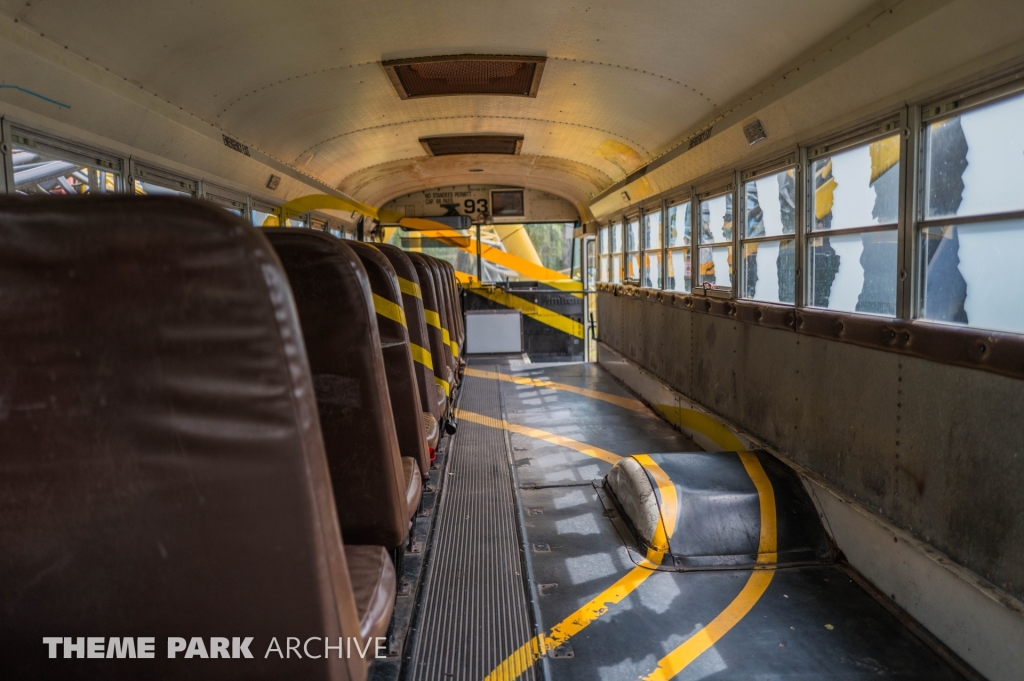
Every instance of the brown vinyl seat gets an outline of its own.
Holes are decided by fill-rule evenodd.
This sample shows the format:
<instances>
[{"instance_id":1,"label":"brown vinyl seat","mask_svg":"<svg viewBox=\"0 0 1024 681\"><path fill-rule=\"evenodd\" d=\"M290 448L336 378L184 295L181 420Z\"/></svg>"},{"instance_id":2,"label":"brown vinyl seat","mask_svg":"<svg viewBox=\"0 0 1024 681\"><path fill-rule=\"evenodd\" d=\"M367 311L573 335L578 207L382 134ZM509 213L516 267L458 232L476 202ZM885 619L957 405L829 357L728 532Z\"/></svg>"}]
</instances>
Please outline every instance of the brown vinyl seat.
<instances>
[{"instance_id":1,"label":"brown vinyl seat","mask_svg":"<svg viewBox=\"0 0 1024 681\"><path fill-rule=\"evenodd\" d=\"M453 359L453 370L455 374L456 382L460 382L463 362L460 349L460 335L458 321L460 317L455 290L454 268L446 261L439 259L434 259L441 289L443 290L449 327L449 333Z\"/></svg>"},{"instance_id":2,"label":"brown vinyl seat","mask_svg":"<svg viewBox=\"0 0 1024 681\"><path fill-rule=\"evenodd\" d=\"M421 253L409 252L408 256L415 266L422 293L425 317L433 362L438 405L443 419L447 416L452 377L450 359L450 347L446 347L443 338L437 299L438 294L431 266L427 256Z\"/></svg>"},{"instance_id":3,"label":"brown vinyl seat","mask_svg":"<svg viewBox=\"0 0 1024 681\"><path fill-rule=\"evenodd\" d=\"M447 261L439 260L440 264L447 275L445 280L448 288L448 294L451 301L451 308L453 312L452 329L453 341L457 344L453 351L458 362L460 375L466 364L463 354L465 335L462 311L461 306L460 285L456 276L456 271L453 265Z\"/></svg>"},{"instance_id":4,"label":"brown vinyl seat","mask_svg":"<svg viewBox=\"0 0 1024 681\"><path fill-rule=\"evenodd\" d=\"M368 275L356 253L344 242L321 232L294 228L264 229L285 270L294 296L313 377L316 399L342 534L346 544L383 546L393 550L403 544L410 526L406 497L407 489L391 407L379 334Z\"/></svg>"},{"instance_id":5,"label":"brown vinyl seat","mask_svg":"<svg viewBox=\"0 0 1024 681\"><path fill-rule=\"evenodd\" d=\"M409 510L411 519L418 510L422 482L419 478L429 478L430 457L422 422L423 408L421 404L400 285L397 274L388 259L374 243L350 242L350 246L360 258L369 278L384 362L391 407L401 456L412 460L419 467L420 475L406 476L406 497L414 500Z\"/></svg>"},{"instance_id":6,"label":"brown vinyl seat","mask_svg":"<svg viewBox=\"0 0 1024 681\"><path fill-rule=\"evenodd\" d=\"M439 435L437 425L441 416L441 411L437 402L436 384L434 378L433 360L425 317L422 293L415 265L405 252L394 246L386 244L377 244L378 248L388 259L397 274L401 291L410 343L415 364L417 384L420 395L420 401L425 413L431 418L424 416L424 430L428 446L432 448L436 448Z\"/></svg>"},{"instance_id":7,"label":"brown vinyl seat","mask_svg":"<svg viewBox=\"0 0 1024 681\"><path fill-rule=\"evenodd\" d=\"M453 353L453 346L451 340L450 304L448 300L447 291L442 278L440 266L437 259L427 255L423 255L425 261L434 285L439 321L443 340L445 361L448 368L450 388L453 392L457 386L457 362Z\"/></svg>"},{"instance_id":8,"label":"brown vinyl seat","mask_svg":"<svg viewBox=\"0 0 1024 681\"><path fill-rule=\"evenodd\" d=\"M338 524L305 350L284 272L263 235L214 205L174 198L102 195L95 197L0 198L0 486L0 656L5 678L220 679L242 675L260 679L296 678L338 681L364 681L368 667L362 660L263 657L273 636L338 637L382 635L380 627L360 626L356 599L365 590L378 602L392 602L396 587L392 572L353 587ZM48 659L43 636L155 636L155 659L63 659ZM168 636L220 637L253 636L250 651L258 661L168 659L165 646Z\"/></svg>"}]
</instances>

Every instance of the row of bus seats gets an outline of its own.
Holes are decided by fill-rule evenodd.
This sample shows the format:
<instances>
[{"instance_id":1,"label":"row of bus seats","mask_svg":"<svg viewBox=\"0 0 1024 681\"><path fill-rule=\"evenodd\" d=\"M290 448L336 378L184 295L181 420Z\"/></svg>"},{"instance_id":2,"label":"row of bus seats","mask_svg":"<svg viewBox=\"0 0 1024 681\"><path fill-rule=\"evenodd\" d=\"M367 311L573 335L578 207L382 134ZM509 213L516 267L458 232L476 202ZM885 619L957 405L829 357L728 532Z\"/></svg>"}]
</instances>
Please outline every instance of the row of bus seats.
<instances>
[{"instance_id":1,"label":"row of bus seats","mask_svg":"<svg viewBox=\"0 0 1024 681\"><path fill-rule=\"evenodd\" d=\"M257 230L216 208L189 199L104 197L0 199L0 580L0 656L11 678L222 678L239 672L221 653L247 658L245 678L365 679L389 627L396 593L396 560L406 542L441 429L451 425L464 336L453 269L436 259L387 246L345 242L319 232L294 229ZM130 659L116 659L128 637L150 637L154 652L144 660L145 638L133 639ZM184 637L190 646L171 657L170 637Z\"/></svg>"}]
</instances>

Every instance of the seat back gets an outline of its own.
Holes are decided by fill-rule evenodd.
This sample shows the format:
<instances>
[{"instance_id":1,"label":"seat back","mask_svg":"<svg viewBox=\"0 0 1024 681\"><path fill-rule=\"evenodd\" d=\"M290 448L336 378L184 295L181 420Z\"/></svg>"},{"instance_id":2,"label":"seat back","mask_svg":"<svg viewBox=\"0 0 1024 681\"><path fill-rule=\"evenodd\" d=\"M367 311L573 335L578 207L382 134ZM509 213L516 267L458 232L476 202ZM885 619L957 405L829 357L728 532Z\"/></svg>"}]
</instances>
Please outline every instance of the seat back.
<instances>
[{"instance_id":1,"label":"seat back","mask_svg":"<svg viewBox=\"0 0 1024 681\"><path fill-rule=\"evenodd\" d=\"M429 478L430 456L423 428L423 408L421 403L398 276L388 259L375 244L352 241L347 245L355 250L368 274L376 316L392 412L401 456L410 457L416 461L422 475Z\"/></svg>"},{"instance_id":2,"label":"seat back","mask_svg":"<svg viewBox=\"0 0 1024 681\"><path fill-rule=\"evenodd\" d=\"M421 253L411 252L407 254L414 264L420 283L424 306L424 310L434 367L435 383L440 386L446 396L450 396L451 386L449 380L452 376L451 371L450 348L446 348L443 338L441 319L438 304L438 288L436 284L432 268L429 263L428 257Z\"/></svg>"},{"instance_id":3,"label":"seat back","mask_svg":"<svg viewBox=\"0 0 1024 681\"><path fill-rule=\"evenodd\" d=\"M322 431L343 539L349 544L398 547L408 532L404 478L368 275L355 252L342 241L321 232L306 229L280 228L263 230L284 266L294 295L313 378Z\"/></svg>"},{"instance_id":4,"label":"seat back","mask_svg":"<svg viewBox=\"0 0 1024 681\"><path fill-rule=\"evenodd\" d=\"M441 327L442 336L445 347L446 362L451 372L453 386L457 366L452 349L451 334L450 305L444 280L441 274L441 269L437 259L430 256L424 255L434 283L438 307L439 322Z\"/></svg>"},{"instance_id":5,"label":"seat back","mask_svg":"<svg viewBox=\"0 0 1024 681\"><path fill-rule=\"evenodd\" d=\"M464 338L460 300L455 269L448 261L439 260L450 304L452 328L451 328L452 340L457 344L453 350L457 360L460 356Z\"/></svg>"},{"instance_id":6,"label":"seat back","mask_svg":"<svg viewBox=\"0 0 1024 681\"><path fill-rule=\"evenodd\" d=\"M259 232L220 209L197 201L152 197L0 198L0 565L0 654L5 678L214 679L236 676L254 661L168 659L167 637L253 636L249 649L261 666L252 678L365 679L362 661L262 658L273 638L358 636L359 623L338 526L306 357L285 276L271 248ZM153 636L155 659L65 659L62 648L50 660L42 637Z\"/></svg>"},{"instance_id":7,"label":"seat back","mask_svg":"<svg viewBox=\"0 0 1024 681\"><path fill-rule=\"evenodd\" d=\"M423 295L414 263L400 248L386 244L379 244L378 248L386 256L396 272L401 290L410 343L415 364L417 383L420 394L421 406L433 416L435 420L440 420L441 416L437 403L434 376L433 359L424 311Z\"/></svg>"}]
</instances>

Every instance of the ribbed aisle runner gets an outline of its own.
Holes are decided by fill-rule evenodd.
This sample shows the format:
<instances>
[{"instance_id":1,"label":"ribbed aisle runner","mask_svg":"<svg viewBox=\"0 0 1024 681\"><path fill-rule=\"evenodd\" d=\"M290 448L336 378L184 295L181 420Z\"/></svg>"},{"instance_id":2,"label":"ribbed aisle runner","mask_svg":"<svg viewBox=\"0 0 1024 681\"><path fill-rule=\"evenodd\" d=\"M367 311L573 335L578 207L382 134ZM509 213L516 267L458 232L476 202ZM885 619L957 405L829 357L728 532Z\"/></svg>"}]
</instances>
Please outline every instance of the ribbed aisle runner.
<instances>
[{"instance_id":1,"label":"ribbed aisle runner","mask_svg":"<svg viewBox=\"0 0 1024 681\"><path fill-rule=\"evenodd\" d=\"M520 553L514 485L501 420L499 381L466 376L462 389L461 408L496 420L497 428L461 419L453 442L438 512L437 524L418 626L417 644L409 670L409 681L479 681L533 636ZM535 666L518 678L527 681L536 679Z\"/></svg>"}]
</instances>

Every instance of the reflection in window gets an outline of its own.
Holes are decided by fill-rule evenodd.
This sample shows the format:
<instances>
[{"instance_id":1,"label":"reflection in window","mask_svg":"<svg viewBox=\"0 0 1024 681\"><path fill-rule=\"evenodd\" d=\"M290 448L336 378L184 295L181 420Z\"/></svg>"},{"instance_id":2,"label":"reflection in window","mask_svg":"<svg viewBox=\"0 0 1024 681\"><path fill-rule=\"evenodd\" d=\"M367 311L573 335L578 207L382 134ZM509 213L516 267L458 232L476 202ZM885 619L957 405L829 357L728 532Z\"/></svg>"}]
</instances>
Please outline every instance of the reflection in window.
<instances>
[{"instance_id":1,"label":"reflection in window","mask_svg":"<svg viewBox=\"0 0 1024 681\"><path fill-rule=\"evenodd\" d=\"M894 135L813 161L814 192L812 197L813 231L819 234L828 231L844 230L843 235L815 236L809 240L810 304L817 307L895 316L896 295L897 241L895 227L898 219L900 150L899 135ZM893 230L877 231L877 225L893 225Z\"/></svg>"},{"instance_id":2,"label":"reflection in window","mask_svg":"<svg viewBox=\"0 0 1024 681\"><path fill-rule=\"evenodd\" d=\"M16 141L12 146L12 159L14 174L15 193L23 195L78 195L112 193L120 189L120 169L106 167L97 160L94 165L76 153L61 154L59 149L47 147L46 151L18 143L19 136L15 136Z\"/></svg>"},{"instance_id":3,"label":"reflection in window","mask_svg":"<svg viewBox=\"0 0 1024 681\"><path fill-rule=\"evenodd\" d=\"M843 233L830 236L812 236L808 240L808 257L813 264L810 286L815 298L813 302L815 306L844 311L894 315L897 260L897 234L896 229L863 233ZM822 292L827 292L828 298L822 297Z\"/></svg>"},{"instance_id":4,"label":"reflection in window","mask_svg":"<svg viewBox=\"0 0 1024 681\"><path fill-rule=\"evenodd\" d=\"M610 235L610 247L611 259L609 263L610 273L610 281L613 283L621 283L622 279L622 259L621 255L623 248L623 226L621 222L612 223Z\"/></svg>"},{"instance_id":5,"label":"reflection in window","mask_svg":"<svg viewBox=\"0 0 1024 681\"><path fill-rule=\"evenodd\" d=\"M598 249L599 253L598 260L598 282L609 282L610 234L610 226L603 226L598 231Z\"/></svg>"},{"instance_id":6,"label":"reflection in window","mask_svg":"<svg viewBox=\"0 0 1024 681\"><path fill-rule=\"evenodd\" d=\"M627 220L625 235L626 239L626 268L625 279L628 281L638 281L640 277L640 222L638 216Z\"/></svg>"},{"instance_id":7,"label":"reflection in window","mask_svg":"<svg viewBox=\"0 0 1024 681\"><path fill-rule=\"evenodd\" d=\"M1020 125L1024 117L1024 95L1020 95L928 124L925 130L925 219L920 230L921 316L927 319L1024 333L1024 304L1020 303L1024 288L1024 271L1019 258L1024 249L1024 221L1017 215L1006 215L1024 210L1024 137ZM973 221L964 224L962 218L971 216Z\"/></svg>"},{"instance_id":8,"label":"reflection in window","mask_svg":"<svg viewBox=\"0 0 1024 681\"><path fill-rule=\"evenodd\" d=\"M772 238L795 234L796 220L795 197L796 186L794 168L749 181L744 185L745 201L745 214L744 239L742 247L743 279L742 297L762 301L793 304L795 300L796 249L794 239Z\"/></svg>"},{"instance_id":9,"label":"reflection in window","mask_svg":"<svg viewBox=\"0 0 1024 681\"><path fill-rule=\"evenodd\" d=\"M731 193L707 199L700 202L699 263L699 285L711 288L732 288L733 284L732 236L733 230L733 200Z\"/></svg>"},{"instance_id":10,"label":"reflection in window","mask_svg":"<svg viewBox=\"0 0 1024 681\"><path fill-rule=\"evenodd\" d=\"M146 181L135 179L134 182L135 195L158 196L168 196L189 197L193 197L193 192L181 189L172 188Z\"/></svg>"},{"instance_id":11,"label":"reflection in window","mask_svg":"<svg viewBox=\"0 0 1024 681\"><path fill-rule=\"evenodd\" d=\"M690 201L668 207L667 213L665 238L667 247L666 260L666 275L665 288L672 291L685 292L691 292L691 255L690 251L691 225Z\"/></svg>"},{"instance_id":12,"label":"reflection in window","mask_svg":"<svg viewBox=\"0 0 1024 681\"><path fill-rule=\"evenodd\" d=\"M661 210L645 213L643 220L643 265L641 286L660 289L662 284L661 248L662 238L662 217Z\"/></svg>"}]
</instances>

